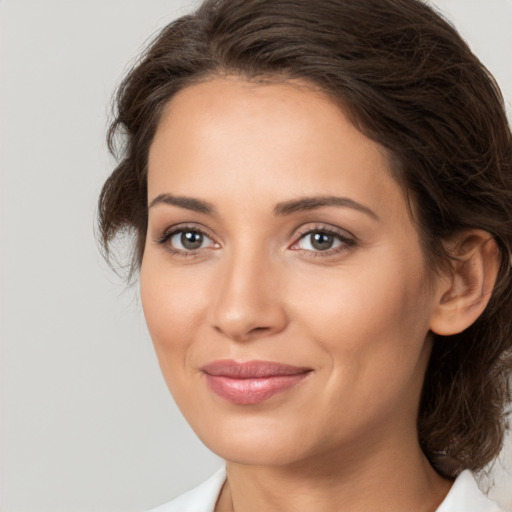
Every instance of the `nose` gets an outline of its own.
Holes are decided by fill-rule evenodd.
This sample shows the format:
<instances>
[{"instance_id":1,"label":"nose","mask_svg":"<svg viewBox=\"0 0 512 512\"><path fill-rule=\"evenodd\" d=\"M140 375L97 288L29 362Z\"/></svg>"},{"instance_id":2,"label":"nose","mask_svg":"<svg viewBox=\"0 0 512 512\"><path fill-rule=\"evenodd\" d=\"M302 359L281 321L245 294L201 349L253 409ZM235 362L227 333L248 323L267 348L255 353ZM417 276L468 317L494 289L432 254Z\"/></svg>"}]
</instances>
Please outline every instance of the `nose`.
<instances>
[{"instance_id":1,"label":"nose","mask_svg":"<svg viewBox=\"0 0 512 512\"><path fill-rule=\"evenodd\" d=\"M243 254L234 254L223 262L218 275L215 299L211 306L211 324L217 332L232 340L241 342L277 334L285 329L288 321L283 301L282 290L280 284L281 278L278 266L259 252L248 251Z\"/></svg>"}]
</instances>

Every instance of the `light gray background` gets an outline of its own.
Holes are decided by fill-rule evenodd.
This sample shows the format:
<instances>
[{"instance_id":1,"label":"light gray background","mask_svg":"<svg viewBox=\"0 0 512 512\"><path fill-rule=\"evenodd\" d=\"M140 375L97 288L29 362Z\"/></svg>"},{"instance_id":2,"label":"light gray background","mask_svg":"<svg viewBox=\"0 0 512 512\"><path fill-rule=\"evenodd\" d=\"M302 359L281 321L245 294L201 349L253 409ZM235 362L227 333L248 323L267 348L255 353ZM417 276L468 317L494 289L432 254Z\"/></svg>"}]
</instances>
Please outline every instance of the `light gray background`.
<instances>
[{"instance_id":1,"label":"light gray background","mask_svg":"<svg viewBox=\"0 0 512 512\"><path fill-rule=\"evenodd\" d=\"M5 512L136 512L167 500L211 474L221 463L199 443L176 409L162 380L134 290L125 292L122 283L105 267L92 237L97 195L113 164L104 145L109 98L131 60L135 57L147 39L159 28L194 5L194 0L44 0L0 0L0 47L1 291L0 314L1 359L1 438L0 511ZM499 81L512 111L512 0L436 0L436 4L446 12ZM497 485L491 492L512 511L512 442L510 438L504 467L498 464L494 472Z\"/></svg>"}]
</instances>

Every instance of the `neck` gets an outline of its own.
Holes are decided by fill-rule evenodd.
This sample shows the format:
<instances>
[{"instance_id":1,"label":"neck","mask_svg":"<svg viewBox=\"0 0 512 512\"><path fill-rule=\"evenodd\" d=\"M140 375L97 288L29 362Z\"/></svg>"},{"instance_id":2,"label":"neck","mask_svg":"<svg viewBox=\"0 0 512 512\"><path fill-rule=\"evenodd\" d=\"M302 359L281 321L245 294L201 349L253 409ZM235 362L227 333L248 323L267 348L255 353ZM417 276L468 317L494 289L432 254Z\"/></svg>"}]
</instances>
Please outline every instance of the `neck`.
<instances>
[{"instance_id":1,"label":"neck","mask_svg":"<svg viewBox=\"0 0 512 512\"><path fill-rule=\"evenodd\" d=\"M366 443L364 451L351 449L336 454L331 452L296 464L281 466L249 466L228 462L227 467L228 478L217 504L216 512L254 512L264 510L272 510L278 512L321 510L325 512L364 512L375 510L382 512L434 512L446 495L452 482L439 476L425 458L416 439L412 450L406 439L400 439L380 447Z\"/></svg>"}]
</instances>

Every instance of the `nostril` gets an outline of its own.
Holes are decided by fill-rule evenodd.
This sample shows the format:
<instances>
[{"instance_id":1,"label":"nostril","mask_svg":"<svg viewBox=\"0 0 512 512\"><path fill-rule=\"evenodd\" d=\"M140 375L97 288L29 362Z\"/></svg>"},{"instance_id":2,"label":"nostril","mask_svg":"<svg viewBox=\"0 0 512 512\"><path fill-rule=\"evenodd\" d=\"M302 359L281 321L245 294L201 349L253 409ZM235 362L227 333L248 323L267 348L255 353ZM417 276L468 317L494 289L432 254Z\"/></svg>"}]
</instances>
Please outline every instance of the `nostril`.
<instances>
[{"instance_id":1,"label":"nostril","mask_svg":"<svg viewBox=\"0 0 512 512\"><path fill-rule=\"evenodd\" d=\"M264 335L269 333L273 330L269 327L256 327L251 329L247 332L246 339L254 338L255 337L259 337L259 335Z\"/></svg>"},{"instance_id":2,"label":"nostril","mask_svg":"<svg viewBox=\"0 0 512 512\"><path fill-rule=\"evenodd\" d=\"M239 327L237 328L233 326L219 326L214 326L215 331L223 336L235 341L248 341L252 339L258 338L261 336L269 335L273 331L272 327L268 326L261 326L245 329Z\"/></svg>"}]
</instances>

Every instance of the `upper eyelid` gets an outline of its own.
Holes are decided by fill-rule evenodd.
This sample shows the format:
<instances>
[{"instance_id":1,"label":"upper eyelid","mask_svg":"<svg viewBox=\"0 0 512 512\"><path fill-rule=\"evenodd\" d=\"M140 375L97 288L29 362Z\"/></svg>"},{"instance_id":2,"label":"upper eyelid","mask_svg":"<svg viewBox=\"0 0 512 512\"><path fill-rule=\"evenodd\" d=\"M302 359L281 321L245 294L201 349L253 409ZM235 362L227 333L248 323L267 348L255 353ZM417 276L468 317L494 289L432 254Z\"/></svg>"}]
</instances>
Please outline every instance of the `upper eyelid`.
<instances>
[{"instance_id":1,"label":"upper eyelid","mask_svg":"<svg viewBox=\"0 0 512 512\"><path fill-rule=\"evenodd\" d=\"M187 231L195 231L200 233L215 242L215 240L208 229L203 226L193 223L179 224L181 223L165 228L156 238L157 241L165 239L168 239L177 233Z\"/></svg>"},{"instance_id":2,"label":"upper eyelid","mask_svg":"<svg viewBox=\"0 0 512 512\"><path fill-rule=\"evenodd\" d=\"M348 238L356 241L357 237L347 230L342 228L337 227L327 224L317 224L310 227L306 228L299 228L296 232L295 236L297 239L306 235L317 232L327 232L327 233L339 236L341 238L347 239Z\"/></svg>"}]
</instances>

